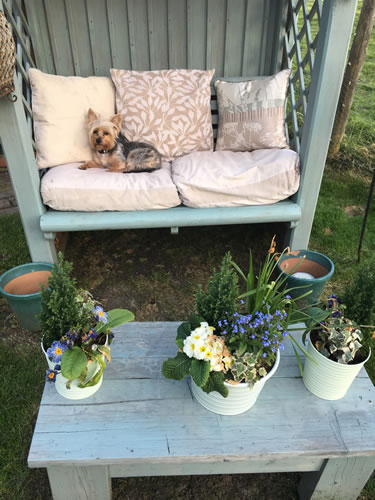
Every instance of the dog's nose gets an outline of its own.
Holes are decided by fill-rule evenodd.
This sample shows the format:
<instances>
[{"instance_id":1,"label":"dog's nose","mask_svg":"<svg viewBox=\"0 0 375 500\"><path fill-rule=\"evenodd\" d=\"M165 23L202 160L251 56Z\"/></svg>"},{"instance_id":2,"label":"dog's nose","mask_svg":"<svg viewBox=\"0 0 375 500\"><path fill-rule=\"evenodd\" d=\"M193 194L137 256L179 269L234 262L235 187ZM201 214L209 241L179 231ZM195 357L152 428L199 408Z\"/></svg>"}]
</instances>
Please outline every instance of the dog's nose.
<instances>
[{"instance_id":1,"label":"dog's nose","mask_svg":"<svg viewBox=\"0 0 375 500\"><path fill-rule=\"evenodd\" d=\"M96 138L96 143L99 144L101 143L101 138L99 137Z\"/></svg>"}]
</instances>

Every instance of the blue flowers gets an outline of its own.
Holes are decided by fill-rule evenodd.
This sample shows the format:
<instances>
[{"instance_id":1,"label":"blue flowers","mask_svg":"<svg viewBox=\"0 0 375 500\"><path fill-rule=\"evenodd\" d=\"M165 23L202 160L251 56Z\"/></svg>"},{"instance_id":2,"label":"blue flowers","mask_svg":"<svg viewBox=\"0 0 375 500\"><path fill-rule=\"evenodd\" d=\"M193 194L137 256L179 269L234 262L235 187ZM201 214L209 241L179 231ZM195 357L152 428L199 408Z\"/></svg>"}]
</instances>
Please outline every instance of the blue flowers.
<instances>
[{"instance_id":1,"label":"blue flowers","mask_svg":"<svg viewBox=\"0 0 375 500\"><path fill-rule=\"evenodd\" d=\"M59 341L54 341L51 346L47 351L47 356L53 359L51 360L55 363L59 363L61 360L62 356L64 352L68 347L67 345Z\"/></svg>"},{"instance_id":2,"label":"blue flowers","mask_svg":"<svg viewBox=\"0 0 375 500\"><path fill-rule=\"evenodd\" d=\"M277 351L284 348L282 342L288 335L287 329L288 323L288 314L283 310L275 310L272 314L268 308L250 315L235 313L229 321L226 327L228 331L226 343L231 351L235 356L238 352L242 353L245 346L246 352L251 353L258 359L261 365L265 363L269 365L275 359Z\"/></svg>"},{"instance_id":3,"label":"blue flowers","mask_svg":"<svg viewBox=\"0 0 375 500\"><path fill-rule=\"evenodd\" d=\"M104 323L107 323L108 319L108 315L103 309L101 306L96 306L92 311L95 315L95 317L96 321L100 321Z\"/></svg>"},{"instance_id":4,"label":"blue flowers","mask_svg":"<svg viewBox=\"0 0 375 500\"><path fill-rule=\"evenodd\" d=\"M45 377L47 381L51 382L55 382L56 381L56 377L58 373L56 370L53 370L50 369L46 370L46 377Z\"/></svg>"}]
</instances>

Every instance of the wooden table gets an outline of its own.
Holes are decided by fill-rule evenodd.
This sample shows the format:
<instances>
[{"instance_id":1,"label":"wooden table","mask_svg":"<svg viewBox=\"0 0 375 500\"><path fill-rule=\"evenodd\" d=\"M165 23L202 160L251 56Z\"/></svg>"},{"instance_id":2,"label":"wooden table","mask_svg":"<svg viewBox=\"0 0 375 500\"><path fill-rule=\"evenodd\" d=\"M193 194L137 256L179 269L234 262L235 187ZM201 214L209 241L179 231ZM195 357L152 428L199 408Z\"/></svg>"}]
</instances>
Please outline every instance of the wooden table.
<instances>
[{"instance_id":1,"label":"wooden table","mask_svg":"<svg viewBox=\"0 0 375 500\"><path fill-rule=\"evenodd\" d=\"M375 390L363 369L344 399L335 402L320 400L305 389L290 345L283 353L278 371L266 385L253 409L239 416L222 416L209 412L193 400L188 381L179 382L163 379L160 366L165 358L175 355L176 347L174 341L178 323L138 323L134 322L115 329L116 336L112 345L112 362L106 369L102 386L95 395L80 401L67 400L57 394L52 384L46 384L28 458L29 467L47 467L54 500L105 500L111 498L111 478L115 477L304 471L298 490L302 499L356 499L375 467Z\"/></svg>"}]
</instances>

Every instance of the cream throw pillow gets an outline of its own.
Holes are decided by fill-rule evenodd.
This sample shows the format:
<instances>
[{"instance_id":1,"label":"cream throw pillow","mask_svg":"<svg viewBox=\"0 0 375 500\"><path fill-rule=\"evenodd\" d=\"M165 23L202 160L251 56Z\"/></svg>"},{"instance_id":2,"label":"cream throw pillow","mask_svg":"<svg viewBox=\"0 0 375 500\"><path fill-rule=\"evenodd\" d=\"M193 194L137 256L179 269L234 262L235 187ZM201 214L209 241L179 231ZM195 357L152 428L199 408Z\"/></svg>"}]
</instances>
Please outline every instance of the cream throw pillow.
<instances>
[{"instance_id":1,"label":"cream throw pillow","mask_svg":"<svg viewBox=\"0 0 375 500\"><path fill-rule=\"evenodd\" d=\"M240 82L228 82L217 80L215 86L217 94L219 115L219 123L216 150L247 151L269 148L284 148L288 147L285 131L285 105L290 74L290 70L284 70L265 79Z\"/></svg>"},{"instance_id":2,"label":"cream throw pillow","mask_svg":"<svg viewBox=\"0 0 375 500\"><path fill-rule=\"evenodd\" d=\"M167 161L194 151L207 151L213 149L213 136L210 101L211 97L210 83L215 71L189 70L133 71L112 69L111 73L116 89L116 101L117 111L121 113L123 117L122 127L124 135L131 141L142 141L153 144Z\"/></svg>"},{"instance_id":3,"label":"cream throw pillow","mask_svg":"<svg viewBox=\"0 0 375 500\"><path fill-rule=\"evenodd\" d=\"M89 77L85 78L73 76L69 77L46 74L36 69L30 69L29 74L32 92L32 104L34 123L34 131L37 148L37 162L38 168L46 168L68 163L85 161L92 159L92 153L89 144L86 123L87 110L91 107L101 114L103 118L107 119L115 114L115 91L111 79L107 77Z\"/></svg>"}]
</instances>

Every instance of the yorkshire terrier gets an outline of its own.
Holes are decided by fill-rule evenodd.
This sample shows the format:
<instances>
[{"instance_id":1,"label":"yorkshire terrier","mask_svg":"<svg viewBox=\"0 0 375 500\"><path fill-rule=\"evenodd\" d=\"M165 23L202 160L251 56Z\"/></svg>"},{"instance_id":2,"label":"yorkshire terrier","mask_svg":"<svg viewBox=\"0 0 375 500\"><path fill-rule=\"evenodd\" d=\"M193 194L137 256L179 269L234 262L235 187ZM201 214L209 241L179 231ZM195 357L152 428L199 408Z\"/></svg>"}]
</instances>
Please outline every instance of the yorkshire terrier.
<instances>
[{"instance_id":1,"label":"yorkshire terrier","mask_svg":"<svg viewBox=\"0 0 375 500\"><path fill-rule=\"evenodd\" d=\"M99 114L90 108L87 115L87 127L89 131L89 141L93 151L93 160L87 161L79 168L83 170L90 168L108 168L108 172L128 173L131 172L150 172L161 168L161 155L153 146L147 143L128 141L124 135L120 132L122 118L120 114L116 114L109 121L102 120Z\"/></svg>"}]
</instances>

